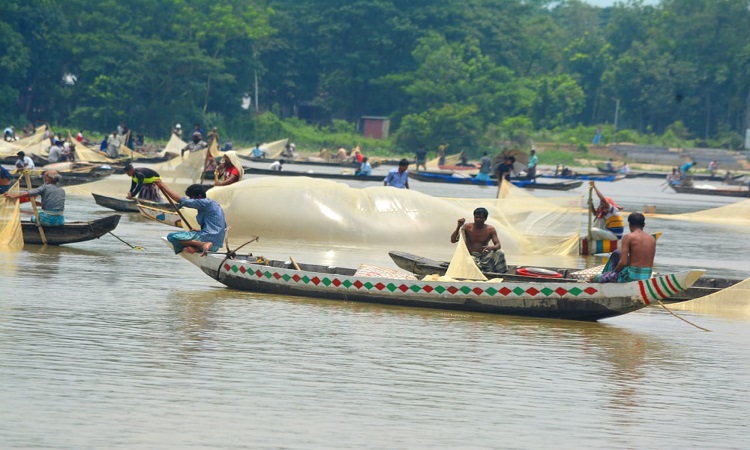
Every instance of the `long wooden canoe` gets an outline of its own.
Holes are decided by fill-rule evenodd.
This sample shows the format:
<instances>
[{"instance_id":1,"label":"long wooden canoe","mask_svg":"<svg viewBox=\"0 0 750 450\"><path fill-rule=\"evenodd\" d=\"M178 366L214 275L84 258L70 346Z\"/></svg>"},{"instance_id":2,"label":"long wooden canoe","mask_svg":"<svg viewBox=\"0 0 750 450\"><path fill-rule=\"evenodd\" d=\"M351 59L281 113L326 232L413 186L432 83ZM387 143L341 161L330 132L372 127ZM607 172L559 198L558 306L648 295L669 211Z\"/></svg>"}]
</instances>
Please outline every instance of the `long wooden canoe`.
<instances>
[{"instance_id":1,"label":"long wooden canoe","mask_svg":"<svg viewBox=\"0 0 750 450\"><path fill-rule=\"evenodd\" d=\"M138 213L139 211L136 201L131 199L123 198L116 198L93 193L91 193L98 205L121 212L134 212ZM168 209L172 208L170 203L163 203L151 202L143 200L138 200L139 203L149 206Z\"/></svg>"},{"instance_id":2,"label":"long wooden canoe","mask_svg":"<svg viewBox=\"0 0 750 450\"><path fill-rule=\"evenodd\" d=\"M363 175L329 173L321 172L304 172L284 169L280 171L275 171L268 169L260 169L252 167L243 167L245 175L289 176L304 176L314 178L319 178L339 180L365 181L376 182L383 182L385 175L371 175L367 176ZM204 179L214 179L214 171L206 171L204 175Z\"/></svg>"},{"instance_id":3,"label":"long wooden canoe","mask_svg":"<svg viewBox=\"0 0 750 450\"><path fill-rule=\"evenodd\" d=\"M733 189L712 189L692 187L688 187L677 185L670 185L674 190L679 193L693 194L718 196L739 197L750 197L750 188L743 186L739 186Z\"/></svg>"},{"instance_id":4,"label":"long wooden canoe","mask_svg":"<svg viewBox=\"0 0 750 450\"><path fill-rule=\"evenodd\" d=\"M485 282L450 280L421 281L393 273L393 269L362 266L358 269L255 258L251 255L228 258L225 254L213 253L204 256L183 252L179 254L200 269L207 275L230 288L254 292L369 303L545 318L594 321L624 314L641 309L652 303L678 294L689 288L705 271L691 270L628 283L542 282L535 278L522 282Z\"/></svg>"},{"instance_id":5,"label":"long wooden canoe","mask_svg":"<svg viewBox=\"0 0 750 450\"><path fill-rule=\"evenodd\" d=\"M409 177L418 181L439 183L458 184L464 184L482 186L497 186L498 183L496 179L484 180L478 180L472 176L466 177L456 176L450 173L443 174L432 172L409 172ZM549 183L523 179L511 179L511 183L517 187L528 189L567 190L574 189L581 186L583 182L574 180Z\"/></svg>"},{"instance_id":6,"label":"long wooden canoe","mask_svg":"<svg viewBox=\"0 0 750 450\"><path fill-rule=\"evenodd\" d=\"M98 238L107 233L115 229L119 222L121 216L116 214L97 219L91 221L77 222L67 222L63 225L59 226L43 226L44 232L48 245L60 245L86 241ZM43 244L39 231L38 226L34 223L23 221L21 224L25 244Z\"/></svg>"},{"instance_id":7,"label":"long wooden canoe","mask_svg":"<svg viewBox=\"0 0 750 450\"><path fill-rule=\"evenodd\" d=\"M526 266L509 266L509 273L501 274L487 272L483 273L489 278L500 277L508 281L519 281L526 280L530 277L540 277L538 282L577 282L582 279L586 279L595 273L600 273L604 266L587 269L556 267L530 268ZM449 264L447 261L439 261L405 252L397 251L392 251L388 254L397 266L420 277L435 274L444 275ZM676 302L689 300L702 297L732 286L744 280L709 277L701 277L688 289L669 298L664 302ZM539 275L535 274L543 271L554 271L561 275L557 278L540 278L548 275Z\"/></svg>"}]
</instances>

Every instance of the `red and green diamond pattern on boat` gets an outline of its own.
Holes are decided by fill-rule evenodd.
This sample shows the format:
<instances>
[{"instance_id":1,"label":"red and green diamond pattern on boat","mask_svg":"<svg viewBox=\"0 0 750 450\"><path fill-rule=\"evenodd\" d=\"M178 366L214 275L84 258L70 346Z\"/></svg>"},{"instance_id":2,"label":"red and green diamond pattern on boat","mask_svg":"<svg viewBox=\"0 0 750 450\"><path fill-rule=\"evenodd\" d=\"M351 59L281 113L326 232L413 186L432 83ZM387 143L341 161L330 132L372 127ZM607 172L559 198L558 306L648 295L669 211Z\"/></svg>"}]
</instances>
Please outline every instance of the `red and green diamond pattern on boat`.
<instances>
[{"instance_id":1,"label":"red and green diamond pattern on boat","mask_svg":"<svg viewBox=\"0 0 750 450\"><path fill-rule=\"evenodd\" d=\"M441 294L448 293L452 295L467 295L471 293L477 296L483 295L504 297L529 295L534 296L541 294L548 296L555 294L560 296L569 295L578 296L582 294L593 295L599 292L595 287L591 286L582 289L577 286L568 288L563 285L555 285L547 282L541 290L535 287L524 288L517 286L512 289L504 285L498 289L491 286L485 289L476 286L462 285L427 284L423 285L418 284L374 282L348 278L325 277L281 273L266 269L249 270L243 265L225 263L223 267L225 271L243 275L248 278L273 279L290 283L309 285L319 285L361 289L393 292L398 291L404 292L411 291L415 293L423 292L428 294L434 292ZM643 286L641 286L641 293L644 297L644 301L648 302Z\"/></svg>"}]
</instances>

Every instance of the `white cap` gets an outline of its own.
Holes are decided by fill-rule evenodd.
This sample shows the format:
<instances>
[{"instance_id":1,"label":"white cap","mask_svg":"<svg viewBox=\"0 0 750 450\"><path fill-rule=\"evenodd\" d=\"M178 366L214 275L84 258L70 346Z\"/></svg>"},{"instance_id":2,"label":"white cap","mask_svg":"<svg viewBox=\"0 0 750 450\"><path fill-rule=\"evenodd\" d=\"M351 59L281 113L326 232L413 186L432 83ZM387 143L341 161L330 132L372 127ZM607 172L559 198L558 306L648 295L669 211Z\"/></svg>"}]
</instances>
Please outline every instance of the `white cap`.
<instances>
[{"instance_id":1,"label":"white cap","mask_svg":"<svg viewBox=\"0 0 750 450\"><path fill-rule=\"evenodd\" d=\"M177 123L175 126L175 128L181 128L181 124Z\"/></svg>"}]
</instances>

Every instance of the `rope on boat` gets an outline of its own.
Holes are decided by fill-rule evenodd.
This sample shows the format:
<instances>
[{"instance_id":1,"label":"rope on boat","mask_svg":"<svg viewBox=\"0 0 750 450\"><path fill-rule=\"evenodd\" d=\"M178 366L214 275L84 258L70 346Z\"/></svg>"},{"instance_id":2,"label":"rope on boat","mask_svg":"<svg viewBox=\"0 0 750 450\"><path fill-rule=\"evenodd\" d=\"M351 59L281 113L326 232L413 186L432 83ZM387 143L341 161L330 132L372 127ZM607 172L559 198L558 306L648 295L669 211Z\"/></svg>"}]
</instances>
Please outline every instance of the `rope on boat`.
<instances>
[{"instance_id":1,"label":"rope on boat","mask_svg":"<svg viewBox=\"0 0 750 450\"><path fill-rule=\"evenodd\" d=\"M661 300L658 300L658 303L668 312L672 315L685 322L701 330L708 332L710 332L711 331L707 329L695 324L680 316L676 314L668 308L666 306Z\"/></svg>"},{"instance_id":2,"label":"rope on boat","mask_svg":"<svg viewBox=\"0 0 750 450\"><path fill-rule=\"evenodd\" d=\"M227 250L224 257L218 267L216 273L216 280L220 282L219 277L221 273L221 268L227 260L231 259L235 259L239 250L245 246L255 241L259 241L259 236L255 236L250 240L244 243L238 247L233 250L230 249L228 239L229 232L232 227L227 227L225 238L225 246ZM252 254L249 255L252 256Z\"/></svg>"}]
</instances>

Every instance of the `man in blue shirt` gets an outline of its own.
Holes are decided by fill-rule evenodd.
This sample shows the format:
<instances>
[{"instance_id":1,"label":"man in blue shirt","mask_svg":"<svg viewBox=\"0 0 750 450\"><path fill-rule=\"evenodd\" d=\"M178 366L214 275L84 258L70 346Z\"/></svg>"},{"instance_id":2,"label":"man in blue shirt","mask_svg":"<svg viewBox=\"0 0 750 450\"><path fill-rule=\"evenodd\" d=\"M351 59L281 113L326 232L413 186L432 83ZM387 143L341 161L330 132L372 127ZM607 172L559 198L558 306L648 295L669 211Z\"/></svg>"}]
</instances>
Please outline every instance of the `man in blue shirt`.
<instances>
[{"instance_id":1,"label":"man in blue shirt","mask_svg":"<svg viewBox=\"0 0 750 450\"><path fill-rule=\"evenodd\" d=\"M224 213L220 205L216 201L206 198L206 190L204 186L199 184L193 184L186 189L186 197L181 197L175 192L166 186L161 179L153 181L168 197L177 202L179 207L187 207L198 210L197 219L201 231L196 230L168 233L167 238L177 255L182 251L192 254L199 252L205 256L209 251L216 252L222 247L227 226Z\"/></svg>"},{"instance_id":2,"label":"man in blue shirt","mask_svg":"<svg viewBox=\"0 0 750 450\"><path fill-rule=\"evenodd\" d=\"M408 177L408 173L407 169L410 162L404 158L399 161L398 168L390 170L384 180L384 186L389 186L397 188L402 188L409 189Z\"/></svg>"}]
</instances>

